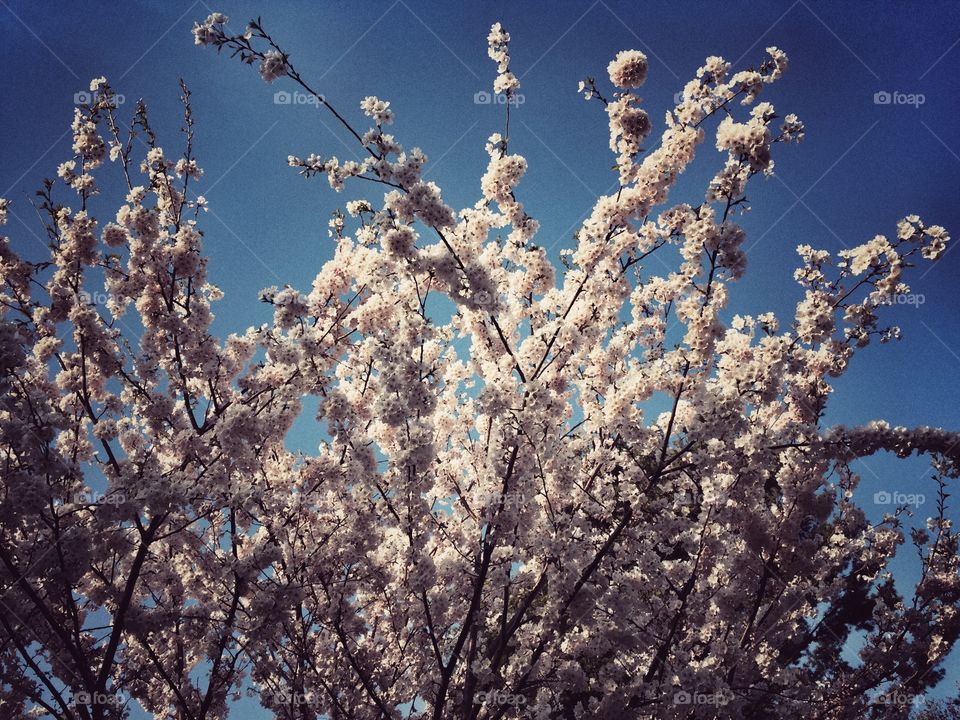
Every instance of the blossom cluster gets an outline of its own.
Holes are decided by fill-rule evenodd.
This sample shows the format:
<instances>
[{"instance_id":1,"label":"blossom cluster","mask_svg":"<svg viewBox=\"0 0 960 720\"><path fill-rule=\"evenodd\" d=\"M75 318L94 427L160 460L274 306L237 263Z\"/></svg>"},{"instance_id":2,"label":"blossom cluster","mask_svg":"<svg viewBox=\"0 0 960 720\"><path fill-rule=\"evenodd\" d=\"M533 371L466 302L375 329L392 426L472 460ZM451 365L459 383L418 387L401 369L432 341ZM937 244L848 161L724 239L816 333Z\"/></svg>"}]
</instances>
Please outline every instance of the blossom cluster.
<instances>
[{"instance_id":1,"label":"blossom cluster","mask_svg":"<svg viewBox=\"0 0 960 720\"><path fill-rule=\"evenodd\" d=\"M796 115L778 116L758 94L788 67L785 53L768 47L768 60L746 71L710 55L656 128L635 93L650 72L643 52L624 50L607 66L612 91L590 78L580 90L606 107L618 188L597 198L558 269L537 240L539 224L523 201L529 162L510 144L509 125L489 136L475 202L455 209L423 174L429 158L383 131L395 118L388 102L366 95L352 111L369 127L355 127L325 96L322 106L348 127L364 159L290 155L288 163L306 177L324 174L335 191L363 187L328 222L332 255L307 288L269 287L260 293L270 321L218 339L212 321L221 292L210 280L203 248L203 168L193 153L189 91L183 86L185 149L171 154L158 143L143 105L126 133L114 119L105 78L93 80L99 98L75 116L73 154L38 196L50 240L48 261L29 263L0 238L0 450L0 583L10 617L35 618L27 628L0 619L1 703L24 716L38 707L104 720L124 718L120 692L157 717L225 718L244 687L278 718L537 718L886 717L877 693L921 692L932 685L960 633L959 539L946 517L946 479L960 476L960 434L937 428L823 424L835 381L870 339L893 340L900 331L880 325L886 297L907 291L911 266L942 257L951 242L946 230L908 214L894 230L836 255L802 243L794 317L724 312L747 268L745 209L748 182L773 170L773 154L805 133ZM934 515L909 535L922 569L912 589L892 579L890 563L907 538L900 508L872 524L858 503L855 460L882 451L930 455L937 485ZM319 98L257 19L236 35L215 12L192 30L197 43L233 53L267 79L296 83ZM669 199L705 144L720 166L695 204ZM497 23L487 36L498 92L515 93L506 31ZM127 183L115 197L92 181L109 157ZM287 435L296 422L315 429L316 447L292 450Z\"/></svg>"},{"instance_id":2,"label":"blossom cluster","mask_svg":"<svg viewBox=\"0 0 960 720\"><path fill-rule=\"evenodd\" d=\"M618 53L616 57L610 63L607 68L609 77L612 84L619 88L628 89L640 88L646 80L648 69L648 61L646 55L640 51L634 50L626 50Z\"/></svg>"},{"instance_id":3,"label":"blossom cluster","mask_svg":"<svg viewBox=\"0 0 960 720\"><path fill-rule=\"evenodd\" d=\"M493 25L488 35L488 56L498 64L498 74L494 82L494 92L510 95L516 92L520 87L519 81L509 69L510 58L509 49L510 36L498 22Z\"/></svg>"}]
</instances>

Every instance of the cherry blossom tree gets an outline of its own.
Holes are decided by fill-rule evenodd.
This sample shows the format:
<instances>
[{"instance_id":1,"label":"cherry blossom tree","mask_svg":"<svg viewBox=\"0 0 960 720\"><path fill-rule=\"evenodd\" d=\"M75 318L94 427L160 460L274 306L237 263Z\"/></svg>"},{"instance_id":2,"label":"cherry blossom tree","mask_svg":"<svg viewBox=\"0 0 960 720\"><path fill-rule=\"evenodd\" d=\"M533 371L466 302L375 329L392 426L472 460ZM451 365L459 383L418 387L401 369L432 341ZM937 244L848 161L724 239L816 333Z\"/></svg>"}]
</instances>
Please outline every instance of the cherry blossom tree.
<instances>
[{"instance_id":1,"label":"cherry blossom tree","mask_svg":"<svg viewBox=\"0 0 960 720\"><path fill-rule=\"evenodd\" d=\"M307 290L267 288L273 322L219 339L210 330L219 290L209 281L202 248L202 171L195 157L190 92L182 83L184 153L172 157L159 145L142 102L129 123L119 117L114 88L98 77L73 123L73 154L36 195L51 253L43 263L20 259L6 238L0 245L0 450L0 702L4 719L119 720L136 704L158 719L224 719L244 692L282 720L394 718L902 718L911 715L911 700L943 678L943 662L960 633L957 536L947 518L948 483L960 473L960 434L927 427L828 426L822 421L832 387L861 347L899 337L879 319L891 297L907 293L910 268L943 255L946 230L909 214L895 228L837 256L801 244L796 315L721 318L732 284L745 275L744 230L735 220L747 207L747 183L773 171L773 147L802 140L803 124L758 97L787 70L787 55L772 46L756 68L741 69L709 56L658 127L635 94L648 75L647 57L634 49L617 54L603 78L581 82L583 97L606 111L619 188L598 200L559 269L535 241L539 225L521 202L526 159L512 151L508 122L520 85L510 66L510 35L497 23L487 37L506 116L503 131L490 136L476 204L456 211L422 175L427 156L386 132L394 117L389 101L366 97L360 126L308 83L257 19L236 35L217 12L193 27L196 42L255 66L264 80L294 83L348 129L365 154L362 162L315 154L288 160L305 178L324 174L333 190L359 190L329 224L335 252ZM937 504L924 529L906 530L902 510L872 525L856 501L855 460L882 451L930 456ZM699 205L671 204L667 196L709 135L721 158ZM311 397L326 438L315 453L292 452L283 441ZM889 562L909 540L922 572L911 594L897 591ZM121 169L127 195L114 210L96 180L106 161ZM649 270L655 253L678 259L665 275ZM450 303L449 318L430 310L438 296Z\"/></svg>"}]
</instances>

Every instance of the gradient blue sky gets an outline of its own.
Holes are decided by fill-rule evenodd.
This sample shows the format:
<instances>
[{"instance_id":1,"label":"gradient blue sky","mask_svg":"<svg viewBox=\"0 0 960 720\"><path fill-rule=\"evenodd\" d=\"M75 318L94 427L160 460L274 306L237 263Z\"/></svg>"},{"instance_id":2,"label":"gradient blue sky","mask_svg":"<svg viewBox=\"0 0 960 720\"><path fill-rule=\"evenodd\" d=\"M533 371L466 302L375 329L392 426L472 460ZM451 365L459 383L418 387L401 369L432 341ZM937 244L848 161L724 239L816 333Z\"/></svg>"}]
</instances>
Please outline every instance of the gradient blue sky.
<instances>
[{"instance_id":1,"label":"gradient blue sky","mask_svg":"<svg viewBox=\"0 0 960 720\"><path fill-rule=\"evenodd\" d=\"M782 114L795 111L808 126L802 145L776 148L776 177L754 180L751 212L741 221L748 234L748 277L731 288L731 312L774 312L787 319L802 292L792 278L800 242L835 251L894 230L897 219L910 212L946 227L960 241L960 5L954 2L728 3L624 2L397 2L85 1L0 0L0 63L4 93L0 125L0 195L13 201L7 233L18 251L33 258L43 252L40 227L27 201L42 179L69 157L73 95L102 73L126 99L126 112L142 96L169 155L179 153L179 77L194 91L197 154L206 174L199 186L212 209L201 221L213 280L227 295L216 308L216 328L223 334L268 320L268 308L257 301L257 290L273 284L307 288L332 249L325 232L331 211L348 198L375 196L370 185L334 194L322 178L306 181L286 166L287 154L357 156L347 134L309 105L275 105L274 92L295 89L282 81L267 87L251 69L193 44L190 27L214 9L227 13L238 30L255 15L290 54L300 73L348 117L362 125L358 102L369 93L391 101L397 117L391 131L408 147L421 146L428 155L427 177L442 186L446 202L461 208L478 200L486 136L502 128L502 106L475 105L474 93L491 88L495 65L486 57L486 32L499 19L512 35L512 67L521 78L524 101L513 116L511 149L526 155L531 166L518 194L543 227L537 241L557 254L598 196L614 183L604 113L576 93L577 80L591 74L603 79L608 60L620 49L639 48L650 56L650 74L642 93L658 133L666 107L707 55L720 54L742 67L761 60L765 46L775 44L788 52L792 68L766 96ZM960 256L952 247L940 264L914 272L910 280L923 305L891 308L890 316L905 330L902 342L867 348L837 386L827 420L849 424L881 417L896 425L932 424L960 430L960 323L956 293ZM926 461L877 457L860 464L866 508L874 520L885 510L869 501L878 489L934 494ZM723 160L708 141L671 200L699 203L707 180ZM920 106L874 104L879 91L924 94ZM299 428L298 444L314 445L320 431ZM899 580L915 578L908 562L897 563Z\"/></svg>"}]
</instances>

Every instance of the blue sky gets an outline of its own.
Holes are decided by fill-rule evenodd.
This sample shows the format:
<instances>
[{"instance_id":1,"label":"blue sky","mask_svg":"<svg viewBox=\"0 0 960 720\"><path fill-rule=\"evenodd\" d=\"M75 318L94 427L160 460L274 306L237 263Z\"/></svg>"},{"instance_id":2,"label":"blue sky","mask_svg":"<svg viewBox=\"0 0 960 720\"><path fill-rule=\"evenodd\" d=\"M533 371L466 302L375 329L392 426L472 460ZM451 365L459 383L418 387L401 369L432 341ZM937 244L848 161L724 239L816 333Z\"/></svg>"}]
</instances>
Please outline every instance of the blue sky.
<instances>
[{"instance_id":1,"label":"blue sky","mask_svg":"<svg viewBox=\"0 0 960 720\"><path fill-rule=\"evenodd\" d=\"M0 195L14 202L7 231L17 250L34 259L43 251L39 225L27 200L69 155L73 95L104 74L132 108L135 98L143 97L168 154L179 153L178 77L184 78L193 92L197 154L206 174L199 186L212 207L202 221L212 280L226 292L214 327L223 334L268 320L268 308L256 300L259 288L287 283L305 289L333 249L325 233L330 212L347 199L376 196L365 185L336 196L322 178L306 181L286 166L287 154L356 156L348 135L310 105L276 105L273 94L292 85L265 85L251 69L193 44L189 27L214 9L228 13L237 28L258 14L305 78L347 116L360 123L359 100L370 93L390 101L397 117L391 131L408 147L419 146L430 156L427 172L455 208L478 200L486 136L502 128L502 107L475 104L474 94L491 87L495 68L485 53L489 25L499 19L511 34L511 66L521 79L524 102L513 115L511 149L526 156L531 166L519 189L522 201L543 226L537 241L555 253L571 244L570 235L597 197L614 183L604 113L576 93L577 81L590 74L604 79L607 62L621 49L638 48L650 56L650 76L642 92L658 133L666 107L707 55L718 54L743 66L760 61L768 44L788 52L792 67L766 96L782 114L795 111L808 127L803 144L776 148L776 177L754 180L751 212L741 221L748 234L749 264L746 278L731 288L731 312L774 312L787 319L802 292L792 279L800 242L835 251L893 231L897 220L909 212L943 225L960 241L960 5L953 2L729 3L621 2L387 2L99 1L0 0L0 63L4 92L0 129ZM910 284L925 302L891 309L889 316L905 330L902 342L867 348L837 385L827 420L853 423L881 417L896 425L928 424L960 429L960 321L956 293L960 256L952 247L941 262L913 273ZM884 509L868 502L877 490L934 493L925 461L875 457L861 464L867 512L876 520ZM671 201L699 202L708 179L723 161L707 141ZM874 103L877 92L923 94L920 105ZM915 577L906 561L897 565L900 579Z\"/></svg>"}]
</instances>

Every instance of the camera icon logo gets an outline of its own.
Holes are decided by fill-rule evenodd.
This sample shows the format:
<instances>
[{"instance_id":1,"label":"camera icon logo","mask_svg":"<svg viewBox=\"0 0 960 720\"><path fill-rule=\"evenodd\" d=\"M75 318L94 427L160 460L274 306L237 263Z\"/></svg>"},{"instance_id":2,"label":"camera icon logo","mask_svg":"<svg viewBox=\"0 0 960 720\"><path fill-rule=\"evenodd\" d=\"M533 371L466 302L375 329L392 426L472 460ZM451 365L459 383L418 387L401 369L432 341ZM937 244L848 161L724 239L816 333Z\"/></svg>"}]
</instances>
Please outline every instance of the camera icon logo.
<instances>
[{"instance_id":1,"label":"camera icon logo","mask_svg":"<svg viewBox=\"0 0 960 720\"><path fill-rule=\"evenodd\" d=\"M880 491L875 493L873 497L875 504L884 505L890 504L892 501L892 497L890 493L886 491Z\"/></svg>"},{"instance_id":2,"label":"camera icon logo","mask_svg":"<svg viewBox=\"0 0 960 720\"><path fill-rule=\"evenodd\" d=\"M881 105L886 105L891 104L892 100L892 94L886 91L879 91L874 94L873 98L874 100L874 104Z\"/></svg>"},{"instance_id":3,"label":"camera icon logo","mask_svg":"<svg viewBox=\"0 0 960 720\"><path fill-rule=\"evenodd\" d=\"M286 105L291 104L292 96L290 92L282 90L280 90L274 93L274 104L282 105Z\"/></svg>"},{"instance_id":4,"label":"camera icon logo","mask_svg":"<svg viewBox=\"0 0 960 720\"><path fill-rule=\"evenodd\" d=\"M474 103L484 105L491 104L492 100L492 94L486 91L479 91L474 94Z\"/></svg>"}]
</instances>

